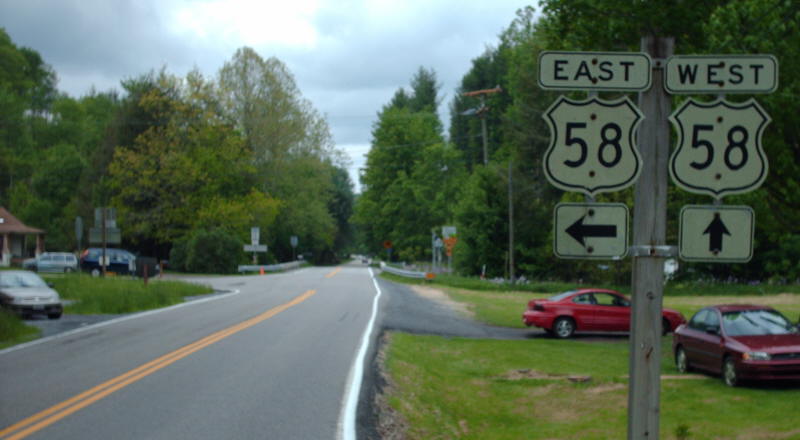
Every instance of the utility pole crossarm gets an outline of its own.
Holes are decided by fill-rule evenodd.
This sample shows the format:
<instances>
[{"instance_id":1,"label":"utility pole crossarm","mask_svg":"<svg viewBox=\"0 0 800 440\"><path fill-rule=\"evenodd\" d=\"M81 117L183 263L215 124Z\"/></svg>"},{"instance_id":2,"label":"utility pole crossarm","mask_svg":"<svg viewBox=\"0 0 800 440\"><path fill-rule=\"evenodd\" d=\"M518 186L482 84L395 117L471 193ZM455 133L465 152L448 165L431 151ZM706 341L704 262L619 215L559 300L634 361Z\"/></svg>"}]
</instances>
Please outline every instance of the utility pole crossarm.
<instances>
[{"instance_id":1,"label":"utility pole crossarm","mask_svg":"<svg viewBox=\"0 0 800 440\"><path fill-rule=\"evenodd\" d=\"M496 86L495 88L472 91L462 93L463 96L467 96L470 97L475 96L479 96L489 94L499 93L503 91L501 87L500 86Z\"/></svg>"}]
</instances>

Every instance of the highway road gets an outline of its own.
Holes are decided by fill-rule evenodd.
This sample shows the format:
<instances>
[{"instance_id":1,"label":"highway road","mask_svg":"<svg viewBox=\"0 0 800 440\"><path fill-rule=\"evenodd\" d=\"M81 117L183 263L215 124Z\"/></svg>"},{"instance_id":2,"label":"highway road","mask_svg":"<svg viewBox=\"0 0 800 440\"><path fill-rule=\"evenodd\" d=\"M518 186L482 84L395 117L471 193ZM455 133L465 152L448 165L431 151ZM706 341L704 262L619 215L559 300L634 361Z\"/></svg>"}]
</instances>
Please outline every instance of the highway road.
<instances>
[{"instance_id":1,"label":"highway road","mask_svg":"<svg viewBox=\"0 0 800 440\"><path fill-rule=\"evenodd\" d=\"M0 440L41 439L357 439L376 438L373 402L376 381L373 361L377 337L386 330L480 338L526 338L538 336L529 330L496 328L476 323L445 305L414 293L406 286L379 279L365 266L356 263L338 267L315 267L279 274L192 279L226 292L165 309L115 318L67 316L64 323L47 327L48 338L0 351ZM65 332L67 326L89 325Z\"/></svg>"},{"instance_id":2,"label":"highway road","mask_svg":"<svg viewBox=\"0 0 800 440\"><path fill-rule=\"evenodd\" d=\"M348 266L332 268L308 268L286 273L261 276L205 278L214 288L233 292L207 301L197 301L157 312L110 321L24 347L0 352L0 439L341 439L345 403L352 381L347 381L372 313L377 289L366 266Z\"/></svg>"}]
</instances>

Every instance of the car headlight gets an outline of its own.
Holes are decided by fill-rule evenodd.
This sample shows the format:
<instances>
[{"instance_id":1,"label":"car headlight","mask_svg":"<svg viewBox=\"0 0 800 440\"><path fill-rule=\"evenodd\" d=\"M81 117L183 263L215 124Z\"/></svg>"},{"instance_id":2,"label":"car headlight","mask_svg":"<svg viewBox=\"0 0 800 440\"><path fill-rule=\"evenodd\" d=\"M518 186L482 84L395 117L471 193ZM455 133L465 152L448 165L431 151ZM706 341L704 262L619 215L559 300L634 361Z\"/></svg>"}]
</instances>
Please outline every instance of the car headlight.
<instances>
[{"instance_id":1,"label":"car headlight","mask_svg":"<svg viewBox=\"0 0 800 440\"><path fill-rule=\"evenodd\" d=\"M769 353L763 352L746 352L743 356L743 360L764 361L769 360L771 359L771 355Z\"/></svg>"}]
</instances>

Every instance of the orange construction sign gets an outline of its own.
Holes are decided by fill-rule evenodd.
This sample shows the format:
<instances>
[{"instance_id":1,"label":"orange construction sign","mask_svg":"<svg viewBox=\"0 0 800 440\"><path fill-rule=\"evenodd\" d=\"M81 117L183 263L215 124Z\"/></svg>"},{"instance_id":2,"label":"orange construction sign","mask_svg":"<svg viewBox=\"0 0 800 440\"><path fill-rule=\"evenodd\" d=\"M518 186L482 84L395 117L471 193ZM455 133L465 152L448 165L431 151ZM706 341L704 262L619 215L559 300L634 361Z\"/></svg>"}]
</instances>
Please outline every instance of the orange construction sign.
<instances>
[{"instance_id":1,"label":"orange construction sign","mask_svg":"<svg viewBox=\"0 0 800 440\"><path fill-rule=\"evenodd\" d=\"M452 256L454 246L456 245L457 241L457 237L455 236L450 236L452 237L444 238L443 240L445 248L446 255L449 257Z\"/></svg>"}]
</instances>

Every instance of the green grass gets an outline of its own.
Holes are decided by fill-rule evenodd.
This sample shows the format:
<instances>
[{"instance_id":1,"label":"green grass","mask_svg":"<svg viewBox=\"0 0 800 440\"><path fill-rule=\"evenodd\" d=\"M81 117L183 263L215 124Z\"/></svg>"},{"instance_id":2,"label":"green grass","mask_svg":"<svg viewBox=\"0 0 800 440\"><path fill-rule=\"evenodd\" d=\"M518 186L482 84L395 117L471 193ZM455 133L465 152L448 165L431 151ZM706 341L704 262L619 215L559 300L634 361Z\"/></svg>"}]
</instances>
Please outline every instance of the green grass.
<instances>
[{"instance_id":1,"label":"green grass","mask_svg":"<svg viewBox=\"0 0 800 440\"><path fill-rule=\"evenodd\" d=\"M40 334L40 330L35 327L26 325L21 319L14 314L0 308L0 349L1 349L38 338Z\"/></svg>"},{"instance_id":2,"label":"green grass","mask_svg":"<svg viewBox=\"0 0 800 440\"><path fill-rule=\"evenodd\" d=\"M627 340L606 343L539 339L518 341L477 340L398 334L391 335L386 367L391 380L387 389L389 403L406 420L408 439L617 439L626 437L628 348ZM672 439L678 431L688 429L690 439L745 439L800 438L796 415L800 410L800 387L781 389L773 387L727 388L719 378L700 376L682 379L668 377L662 379L661 410L661 438ZM670 337L663 339L662 374L676 375L669 349ZM565 379L565 375L591 375L590 383L572 383Z\"/></svg>"},{"instance_id":3,"label":"green grass","mask_svg":"<svg viewBox=\"0 0 800 440\"><path fill-rule=\"evenodd\" d=\"M63 300L71 300L75 302L65 306L65 313L88 314L115 314L128 313L165 307L183 302L185 297L210 293L214 290L208 287L177 281L164 281L151 279L146 287L142 280L113 277L103 278L96 278L83 274L47 277L48 281L53 283Z\"/></svg>"}]
</instances>

